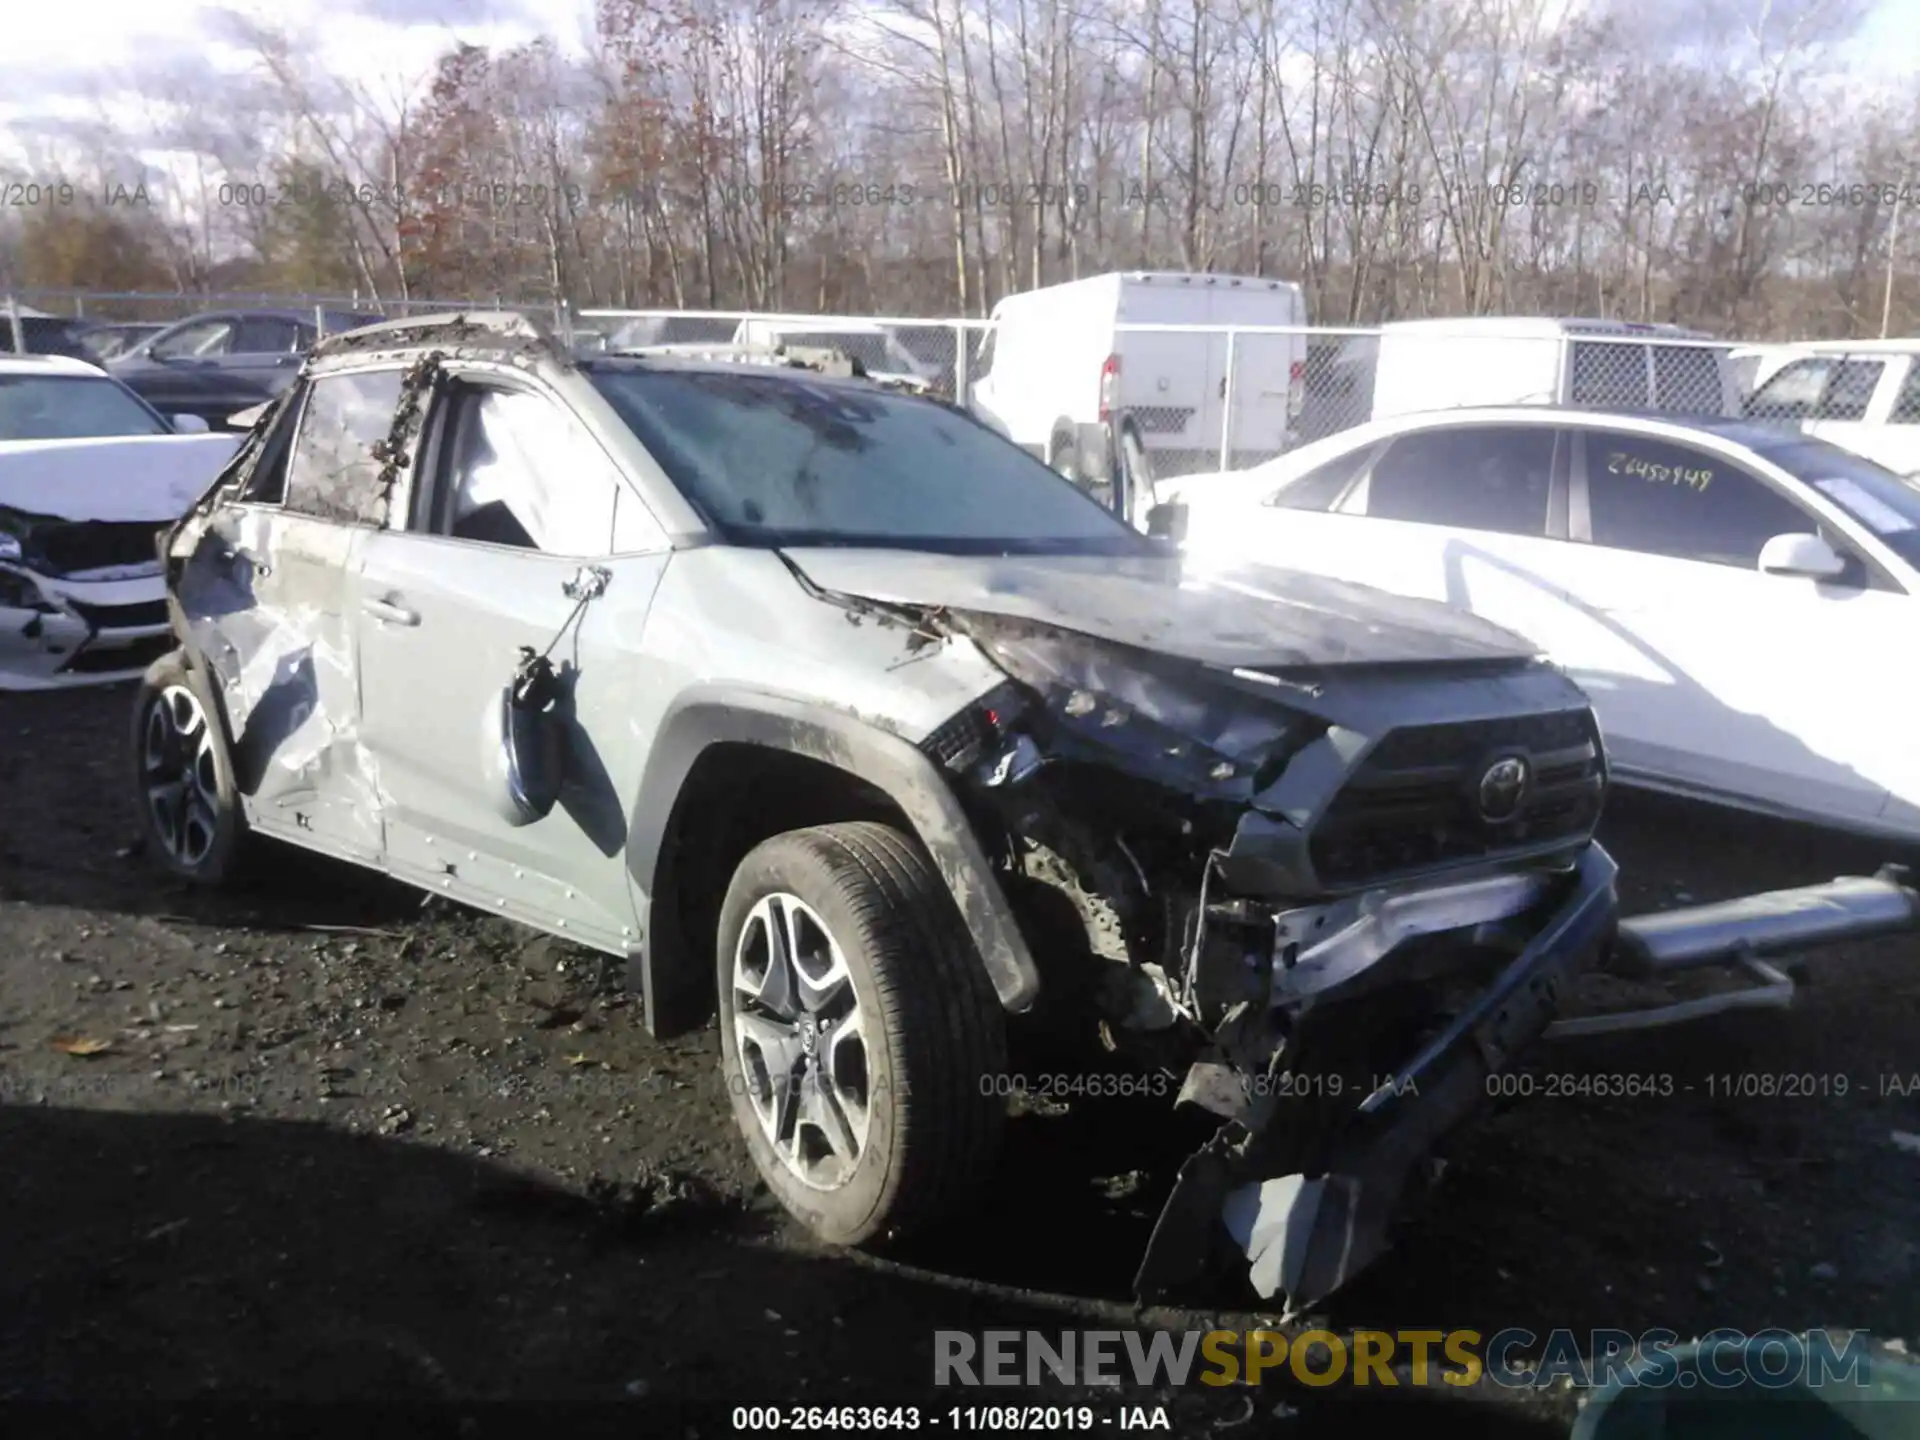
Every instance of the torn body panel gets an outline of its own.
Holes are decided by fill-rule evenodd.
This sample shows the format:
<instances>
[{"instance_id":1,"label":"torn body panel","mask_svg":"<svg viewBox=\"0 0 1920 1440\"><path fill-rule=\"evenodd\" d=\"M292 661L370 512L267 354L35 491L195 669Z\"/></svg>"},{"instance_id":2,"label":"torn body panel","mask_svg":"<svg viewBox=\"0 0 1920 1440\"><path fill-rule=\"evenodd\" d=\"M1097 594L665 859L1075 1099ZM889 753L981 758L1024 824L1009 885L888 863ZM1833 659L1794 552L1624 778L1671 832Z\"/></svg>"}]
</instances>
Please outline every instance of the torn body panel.
<instances>
[{"instance_id":1,"label":"torn body panel","mask_svg":"<svg viewBox=\"0 0 1920 1440\"><path fill-rule=\"evenodd\" d=\"M1612 962L1673 969L1915 925L1915 896L1888 876L1663 916L1621 932L1613 862L1593 839L1607 784L1605 753L1584 696L1558 672L1522 660L1405 666L1311 665L1266 672L1137 652L1083 633L994 613L926 610L919 623L967 635L1008 674L1013 694L986 697L967 746L948 746L957 789L1011 839L1011 868L1069 901L1098 978L1089 989L1113 1048L1185 1075L1178 1100L1220 1117L1221 1129L1181 1170L1135 1279L1143 1302L1204 1293L1223 1261L1237 1257L1257 1292L1297 1308L1323 1299L1381 1255L1434 1148L1485 1100L1488 1082L1550 1033L1581 974Z\"/></svg>"},{"instance_id":2,"label":"torn body panel","mask_svg":"<svg viewBox=\"0 0 1920 1440\"><path fill-rule=\"evenodd\" d=\"M231 737L236 781L248 819L367 860L381 857L382 807L359 738L360 711L353 619L347 608L347 583L363 533L354 528L264 507L231 504L184 525L174 544L190 543L173 591L189 644L211 677Z\"/></svg>"}]
</instances>

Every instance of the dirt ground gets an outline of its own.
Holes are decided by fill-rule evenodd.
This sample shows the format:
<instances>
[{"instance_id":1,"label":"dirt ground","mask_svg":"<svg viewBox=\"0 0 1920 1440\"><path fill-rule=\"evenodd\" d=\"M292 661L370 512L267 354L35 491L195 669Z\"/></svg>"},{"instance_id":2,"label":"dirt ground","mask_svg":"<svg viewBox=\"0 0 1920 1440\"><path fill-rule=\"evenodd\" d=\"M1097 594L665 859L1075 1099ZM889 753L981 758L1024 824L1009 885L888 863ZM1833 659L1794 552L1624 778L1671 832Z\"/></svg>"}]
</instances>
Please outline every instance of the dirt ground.
<instances>
[{"instance_id":1,"label":"dirt ground","mask_svg":"<svg viewBox=\"0 0 1920 1440\"><path fill-rule=\"evenodd\" d=\"M1163 1102L1100 1097L1013 1121L1004 1185L967 1232L886 1262L820 1250L784 1221L753 1180L719 1088L714 1033L654 1043L598 957L507 923L289 851L275 878L248 892L207 897L155 878L133 851L124 750L129 690L0 697L0 1397L19 1421L40 1403L85 1400L107 1427L204 1433L208 1415L240 1415L255 1436L321 1402L407 1404L414 1433L471 1435L508 1416L632 1434L727 1434L732 1404L919 1404L927 1414L1010 1394L933 1388L934 1332L1101 1325L1060 1295L1119 1307L1179 1151L1143 1143ZM1920 1158L1891 1139L1920 1127L1920 946L1902 939L1815 965L1798 1006L1622 1039L1568 1041L1531 1067L1533 1089L1461 1136L1436 1199L1392 1254L1319 1317L1334 1328L1667 1329L1846 1327L1913 1341L1920 1332ZM1602 834L1624 869L1629 912L1870 869L1887 855L1859 844L1664 802L1619 800ZM1575 1400L1566 1390L1415 1392L1273 1383L1258 1391L1054 1392L1049 1399L1163 1406L1175 1434L1288 1435L1385 1407L1434 1433L1564 1435ZM1608 1097L1621 1075L1663 1093Z\"/></svg>"}]
</instances>

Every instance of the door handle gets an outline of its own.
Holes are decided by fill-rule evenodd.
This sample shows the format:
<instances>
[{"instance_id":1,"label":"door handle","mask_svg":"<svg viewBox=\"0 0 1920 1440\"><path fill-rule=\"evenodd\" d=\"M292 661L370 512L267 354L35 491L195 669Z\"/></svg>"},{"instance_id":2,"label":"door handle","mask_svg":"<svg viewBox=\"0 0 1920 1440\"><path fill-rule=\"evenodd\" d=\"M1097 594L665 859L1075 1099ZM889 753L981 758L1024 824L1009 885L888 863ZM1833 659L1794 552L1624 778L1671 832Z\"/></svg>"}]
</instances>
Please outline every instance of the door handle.
<instances>
[{"instance_id":1,"label":"door handle","mask_svg":"<svg viewBox=\"0 0 1920 1440\"><path fill-rule=\"evenodd\" d=\"M362 609L381 622L409 626L418 625L420 617L417 613L387 599L367 597L362 600Z\"/></svg>"}]
</instances>

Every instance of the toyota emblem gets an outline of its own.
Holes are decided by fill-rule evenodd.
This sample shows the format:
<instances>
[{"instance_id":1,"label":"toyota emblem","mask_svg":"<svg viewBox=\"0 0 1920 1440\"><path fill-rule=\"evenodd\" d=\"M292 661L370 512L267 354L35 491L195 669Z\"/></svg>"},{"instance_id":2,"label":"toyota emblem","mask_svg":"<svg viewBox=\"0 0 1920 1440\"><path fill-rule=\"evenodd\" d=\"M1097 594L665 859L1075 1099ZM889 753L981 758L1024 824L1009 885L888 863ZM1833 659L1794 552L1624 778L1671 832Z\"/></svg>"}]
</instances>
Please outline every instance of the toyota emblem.
<instances>
[{"instance_id":1,"label":"toyota emblem","mask_svg":"<svg viewBox=\"0 0 1920 1440\"><path fill-rule=\"evenodd\" d=\"M1530 776L1528 763L1522 758L1510 756L1495 761L1483 774L1477 787L1477 800L1481 817L1491 823L1500 823L1513 819L1519 810L1526 794Z\"/></svg>"}]
</instances>

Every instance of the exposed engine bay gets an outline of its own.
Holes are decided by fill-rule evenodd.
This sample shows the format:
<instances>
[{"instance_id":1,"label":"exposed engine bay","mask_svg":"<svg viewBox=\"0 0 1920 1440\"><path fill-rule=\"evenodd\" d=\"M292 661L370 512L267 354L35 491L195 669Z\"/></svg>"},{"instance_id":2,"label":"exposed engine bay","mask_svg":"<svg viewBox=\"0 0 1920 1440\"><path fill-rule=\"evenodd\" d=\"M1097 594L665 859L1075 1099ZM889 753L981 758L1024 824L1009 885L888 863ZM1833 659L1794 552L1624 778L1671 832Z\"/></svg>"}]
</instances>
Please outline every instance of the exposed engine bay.
<instances>
[{"instance_id":1,"label":"exposed engine bay","mask_svg":"<svg viewBox=\"0 0 1920 1440\"><path fill-rule=\"evenodd\" d=\"M1592 838L1608 785L1604 749L1585 698L1556 671L1522 661L1268 671L1189 664L1003 615L928 610L915 619L927 631L973 638L1010 679L924 743L953 776L983 835L1004 835L1003 861L1029 930L1070 911L1084 944L1084 984L1066 984L1110 1051L1180 1078L1178 1100L1219 1118L1219 1131L1183 1168L1134 1282L1143 1302L1204 1293L1224 1259L1238 1259L1258 1293L1298 1309L1324 1299L1377 1257L1444 1135L1482 1103L1489 1079L1550 1030L1580 972L1616 961L1615 866ZM1674 963L1707 963L1790 938L1783 917L1806 919L1808 897L1787 892L1764 918L1767 896ZM1878 879L1874 900L1890 928L1912 923L1911 893Z\"/></svg>"}]
</instances>

